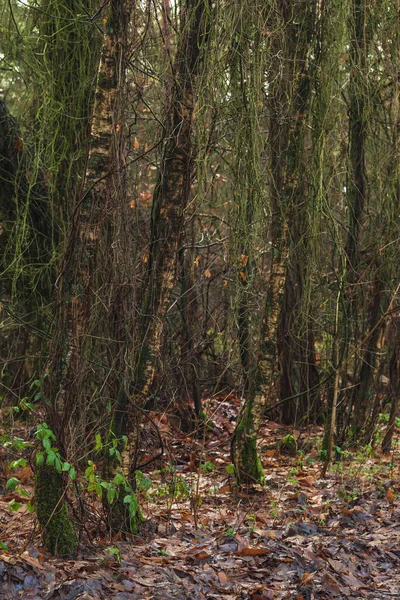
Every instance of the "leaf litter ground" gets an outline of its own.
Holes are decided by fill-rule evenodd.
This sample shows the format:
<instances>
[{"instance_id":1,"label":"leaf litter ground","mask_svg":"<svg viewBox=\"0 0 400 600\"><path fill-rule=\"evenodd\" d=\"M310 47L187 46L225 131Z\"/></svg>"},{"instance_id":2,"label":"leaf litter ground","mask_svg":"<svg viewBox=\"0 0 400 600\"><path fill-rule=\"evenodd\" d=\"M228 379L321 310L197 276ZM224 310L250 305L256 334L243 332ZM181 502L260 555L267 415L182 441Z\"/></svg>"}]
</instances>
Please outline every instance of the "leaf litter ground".
<instances>
[{"instance_id":1,"label":"leaf litter ground","mask_svg":"<svg viewBox=\"0 0 400 600\"><path fill-rule=\"evenodd\" d=\"M0 555L0 600L98 600L225 599L352 599L378 600L400 597L400 518L398 449L390 456L372 455L371 451L349 453L322 479L318 451L322 430L316 427L298 432L268 420L260 433L260 451L267 479L266 486L248 490L237 489L230 467L229 443L240 399L231 396L208 400L207 411L213 422L201 439L180 432L168 416L154 415L164 441L165 451L162 461L143 474L140 499L146 521L139 536L126 540L109 538L99 527L93 502L78 556L73 560L52 559L43 551L34 518L26 508L27 500L5 489L7 474L4 449L2 477L0 481L0 524L3 544L7 547ZM26 467L18 474L26 489L33 490L30 468ZM8 509L11 500L19 501L23 506L16 514ZM13 432L23 438L27 431Z\"/></svg>"}]
</instances>

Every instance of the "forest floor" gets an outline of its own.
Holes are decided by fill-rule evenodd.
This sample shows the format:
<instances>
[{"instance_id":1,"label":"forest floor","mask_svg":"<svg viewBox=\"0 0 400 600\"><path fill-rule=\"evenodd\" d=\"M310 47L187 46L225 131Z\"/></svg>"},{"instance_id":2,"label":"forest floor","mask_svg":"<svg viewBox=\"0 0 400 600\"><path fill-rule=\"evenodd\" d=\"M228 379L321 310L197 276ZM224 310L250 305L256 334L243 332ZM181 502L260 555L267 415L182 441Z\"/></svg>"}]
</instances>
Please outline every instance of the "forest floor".
<instances>
[{"instance_id":1,"label":"forest floor","mask_svg":"<svg viewBox=\"0 0 400 600\"><path fill-rule=\"evenodd\" d=\"M180 432L168 416L155 416L164 442L163 463L145 472L139 481L141 506L146 520L139 535L128 540L110 539L99 527L94 507L86 522L87 537L82 538L78 556L73 560L52 559L42 549L34 517L27 509L27 500L4 488L9 475L4 468L0 478L0 520L3 548L0 552L0 600L49 600L226 599L355 599L378 600L400 597L400 430L396 430L394 452L391 456L374 455L371 449L344 453L341 461L332 466L326 477L322 479L319 452L322 429L317 427L297 431L267 420L260 435L260 450L267 479L265 487L246 491L236 489L230 467L229 442L240 400L231 396L211 399L206 407L213 423L201 439ZM33 492L32 472L27 466L18 474L28 492ZM27 435L26 427L15 425L13 435L23 438ZM14 500L23 506L13 513L8 504ZM1 460L9 459L3 443ZM0 431L2 441L8 439L4 431ZM298 442L293 444L293 433Z\"/></svg>"}]
</instances>

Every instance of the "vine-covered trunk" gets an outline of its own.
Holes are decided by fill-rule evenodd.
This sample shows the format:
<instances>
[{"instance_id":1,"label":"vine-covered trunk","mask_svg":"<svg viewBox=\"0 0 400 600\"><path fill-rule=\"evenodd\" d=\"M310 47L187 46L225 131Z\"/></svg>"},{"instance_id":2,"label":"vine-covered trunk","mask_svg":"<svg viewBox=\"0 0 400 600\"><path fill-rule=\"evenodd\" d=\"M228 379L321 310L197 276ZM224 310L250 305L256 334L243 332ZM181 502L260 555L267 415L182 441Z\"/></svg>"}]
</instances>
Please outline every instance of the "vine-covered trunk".
<instances>
[{"instance_id":1,"label":"vine-covered trunk","mask_svg":"<svg viewBox=\"0 0 400 600\"><path fill-rule=\"evenodd\" d=\"M372 298L369 310L369 318L367 322L366 335L367 339L360 350L362 354L362 363L358 378L358 385L354 387L351 402L354 410L353 421L354 433L357 437L358 442L370 442L378 419L380 404L379 397L374 398L374 384L377 378L379 363L378 357L382 344L383 330L383 323L381 319L387 309L388 299L387 292L384 288L384 282L378 273L372 292Z\"/></svg>"},{"instance_id":2,"label":"vine-covered trunk","mask_svg":"<svg viewBox=\"0 0 400 600\"><path fill-rule=\"evenodd\" d=\"M360 327L360 315L362 311L363 293L360 285L366 266L362 256L363 234L363 225L368 204L367 158L366 154L368 135L368 127L370 80L368 57L372 28L368 18L372 11L363 0L353 0L349 28L351 36L350 55L349 105L348 118L348 158L347 197L348 214L347 237L345 245L344 302L340 328L342 360L346 363L346 372L342 380L342 390L338 401L346 409L347 415L343 409L338 430L338 444L343 443L351 424L354 439L357 439L365 425L366 405L364 410L361 406L361 390L355 394L348 394L347 387L347 370L352 367L354 376L359 380L360 372L358 352L353 358L349 353L352 345L356 345L361 336L366 335ZM358 402L358 409L354 411L353 401ZM371 311L376 313L377 307ZM362 402L368 402L365 397ZM368 348L364 350L368 353Z\"/></svg>"},{"instance_id":3,"label":"vine-covered trunk","mask_svg":"<svg viewBox=\"0 0 400 600\"><path fill-rule=\"evenodd\" d=\"M179 311L182 325L181 336L181 346L180 346L182 361L183 386L186 391L185 396L192 397L195 420L199 424L202 420L204 416L201 395L201 391L198 379L198 352L196 349L196 336L197 304L198 302L193 270L194 268L194 259L192 249L182 249L178 252L179 256L180 272L180 294ZM187 407L184 412L187 415L191 413L191 409Z\"/></svg>"},{"instance_id":4,"label":"vine-covered trunk","mask_svg":"<svg viewBox=\"0 0 400 600\"><path fill-rule=\"evenodd\" d=\"M396 426L396 419L398 415L399 408L400 388L400 327L399 318L397 315L393 320L393 329L392 338L390 343L391 349L391 354L389 362L389 385L390 411L388 425L382 443L382 453L390 453L392 446L392 441Z\"/></svg>"},{"instance_id":5,"label":"vine-covered trunk","mask_svg":"<svg viewBox=\"0 0 400 600\"><path fill-rule=\"evenodd\" d=\"M232 441L232 456L239 483L254 483L263 479L263 473L256 449L257 435L266 405L274 390L276 380L277 352L280 318L287 275L287 263L289 255L290 221L296 218L296 213L305 189L299 172L302 166L301 158L304 151L306 112L309 103L310 85L307 75L308 63L314 31L314 3L308 3L294 22L293 9L290 2L283 2L277 7L278 23L268 23L268 27L277 30L271 44L271 77L269 97L270 120L269 125L269 147L271 166L270 194L272 215L270 229L270 236L272 249L265 308L261 323L261 339L260 348L256 355L256 366L251 368L250 380L245 388L245 396ZM246 364L252 360L248 349L249 327L242 309L239 318L241 357L244 370L249 370ZM302 36L303 41L298 58L298 35Z\"/></svg>"},{"instance_id":6,"label":"vine-covered trunk","mask_svg":"<svg viewBox=\"0 0 400 600\"><path fill-rule=\"evenodd\" d=\"M119 211L123 214L127 205L125 191L125 158L123 152L124 110L124 59L130 4L114 0L107 4L103 20L103 42L98 70L85 181L75 207L74 221L57 282L56 317L45 389L49 402L47 418L51 429L55 432L58 446L64 455L84 445L95 404L99 402L96 388L101 370L96 362L99 358L97 329L100 325L105 339L115 330L113 303L120 295L118 278L122 266L113 263L118 254L122 232L117 230ZM54 526L55 514L49 514L41 508L46 505L40 495L49 480L55 486L47 492L62 506L65 490L61 477L56 472L49 476L49 470L55 467L38 470L36 478L38 517L43 530L43 540L50 551L54 551L46 532ZM76 545L71 543L70 526L58 532L58 545L64 547L70 542L72 552ZM106 378L113 378L113 371L119 366L114 363L109 366ZM120 312L118 317L123 324L125 315ZM121 388L125 382L122 376L120 383ZM129 336L121 342L129 343ZM105 305L106 311L100 314Z\"/></svg>"},{"instance_id":7,"label":"vine-covered trunk","mask_svg":"<svg viewBox=\"0 0 400 600\"><path fill-rule=\"evenodd\" d=\"M282 421L287 424L303 424L314 421L318 418L319 400L319 372L316 360L315 343L309 303L308 291L311 281L305 281L305 277L312 279L303 255L304 262L292 258L288 267L278 337L280 373L280 399L289 399L282 407ZM298 243L302 243L302 238L298 238Z\"/></svg>"},{"instance_id":8,"label":"vine-covered trunk","mask_svg":"<svg viewBox=\"0 0 400 600\"><path fill-rule=\"evenodd\" d=\"M305 2L297 12L298 27L288 24L288 60L294 65L290 68L291 94L286 111L289 129L287 146L284 150L285 172L281 180L281 186L278 190L280 197L286 199L288 215L289 256L286 273L284 293L278 335L278 345L280 372L280 395L282 400L288 398L287 402L282 406L282 418L284 422L294 424L315 418L318 396L319 375L316 363L313 332L311 325L310 313L312 280L312 264L314 256L313 221L317 216L314 211L314 193L309 183L312 179L312 174L306 170L310 159L309 118L312 96L312 78L318 67L319 54L318 21L322 18L320 10L315 3Z\"/></svg>"},{"instance_id":9,"label":"vine-covered trunk","mask_svg":"<svg viewBox=\"0 0 400 600\"><path fill-rule=\"evenodd\" d=\"M195 150L193 138L197 83L201 62L201 56L207 35L208 0L187 0L181 16L181 25L173 71L172 97L167 116L166 134L159 172L159 178L153 197L151 220L151 235L146 274L140 292L138 318L135 330L139 344L132 360L133 380L131 386L131 398L121 396L114 422L117 436L127 436L127 443L122 453L122 465L125 476L131 478L135 465L132 458L135 454L140 417L136 407L143 408L153 381L161 346L164 321L175 283L178 252L181 244L185 212L190 196L195 164ZM127 410L129 414L129 420L125 415Z\"/></svg>"}]
</instances>

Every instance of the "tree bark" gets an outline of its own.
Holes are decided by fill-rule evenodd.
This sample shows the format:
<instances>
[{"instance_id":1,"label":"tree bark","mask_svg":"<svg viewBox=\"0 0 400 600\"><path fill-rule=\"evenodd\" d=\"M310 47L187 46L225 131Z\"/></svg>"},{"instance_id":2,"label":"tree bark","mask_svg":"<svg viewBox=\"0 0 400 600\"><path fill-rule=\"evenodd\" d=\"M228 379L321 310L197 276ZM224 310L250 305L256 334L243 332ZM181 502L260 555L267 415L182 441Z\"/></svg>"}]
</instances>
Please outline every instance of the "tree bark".
<instances>
[{"instance_id":1,"label":"tree bark","mask_svg":"<svg viewBox=\"0 0 400 600\"><path fill-rule=\"evenodd\" d=\"M203 51L207 36L208 0L187 0L181 15L180 35L173 70L172 97L167 116L166 135L159 173L159 179L154 193L151 220L151 235L145 280L140 292L139 318L135 329L140 348L133 356L132 365L133 378L130 398L121 396L115 419L115 430L119 436L127 436L127 443L122 453L122 464L124 475L130 479L137 465L134 458L136 448L140 413L135 408L144 406L153 382L160 350L165 316L176 280L178 253L181 244L185 212L190 196L195 164L196 151L193 142L197 81L202 61Z\"/></svg>"},{"instance_id":2,"label":"tree bark","mask_svg":"<svg viewBox=\"0 0 400 600\"><path fill-rule=\"evenodd\" d=\"M103 18L103 43L98 71L85 182L75 208L75 216L69 243L64 255L57 284L56 317L45 391L49 399L47 419L55 434L60 452L65 456L84 443L89 416L93 406L99 370L92 365L98 336L93 335L100 321L105 339L114 329L115 311L112 304L120 295L119 267L113 262L122 232L116 230L115 216L120 212L124 214L127 201L125 186L125 163L123 147L124 115L123 95L125 70L123 59L126 48L127 27L131 5L117 0L110 0ZM50 551L55 550L46 536L46 530L53 525L54 516L37 508L43 530L43 540ZM58 486L51 490L56 502L62 505L65 489L55 471L49 481L58 481ZM38 490L45 487L49 469L55 468L48 466L37 471L36 486ZM97 300L103 295L101 306L108 308L102 318L99 314ZM125 316L120 310L118 317L121 325ZM122 376L120 384L122 394L125 382ZM123 340L125 350L130 338ZM64 527L70 539L69 527ZM65 533L59 530L58 534L61 538ZM125 505L124 518L128 509ZM115 363L110 369L116 369Z\"/></svg>"}]
</instances>

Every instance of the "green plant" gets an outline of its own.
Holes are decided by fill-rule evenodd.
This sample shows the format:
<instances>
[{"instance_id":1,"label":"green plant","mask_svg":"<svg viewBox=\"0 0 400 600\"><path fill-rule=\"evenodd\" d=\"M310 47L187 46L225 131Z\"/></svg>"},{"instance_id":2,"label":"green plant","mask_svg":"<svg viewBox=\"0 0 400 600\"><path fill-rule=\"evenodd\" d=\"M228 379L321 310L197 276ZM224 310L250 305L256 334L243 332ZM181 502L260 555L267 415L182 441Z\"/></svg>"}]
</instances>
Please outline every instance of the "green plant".
<instances>
[{"instance_id":1,"label":"green plant","mask_svg":"<svg viewBox=\"0 0 400 600\"><path fill-rule=\"evenodd\" d=\"M136 471L135 473L136 489L147 494L149 490L153 487L153 482L149 477L145 475L140 471Z\"/></svg>"},{"instance_id":2,"label":"green plant","mask_svg":"<svg viewBox=\"0 0 400 600\"><path fill-rule=\"evenodd\" d=\"M254 531L256 527L256 516L253 514L248 514L245 520L246 524L250 531Z\"/></svg>"},{"instance_id":3,"label":"green plant","mask_svg":"<svg viewBox=\"0 0 400 600\"><path fill-rule=\"evenodd\" d=\"M92 460L88 460L84 475L85 481L84 486L88 492L94 492L101 499L106 499L109 505L112 505L117 499L122 498L123 503L127 505L133 522L142 518L136 495L130 482L126 480L123 474L118 472L114 475L113 479L109 481L105 480L97 472L96 464ZM70 463L62 460L57 448L52 446L52 442L56 440L55 435L45 422L38 425L36 433L36 438L41 441L43 449L36 454L36 463L39 468L45 465L54 467L58 473L68 473L70 480L74 481L77 476L76 469ZM109 455L115 459L119 464L121 461L121 455L118 449L118 440L113 439L109 451ZM95 439L95 449L100 450L104 447L98 434ZM140 474L138 476L142 486L148 485L144 477L140 480ZM151 487L151 480L149 480Z\"/></svg>"},{"instance_id":4,"label":"green plant","mask_svg":"<svg viewBox=\"0 0 400 600\"><path fill-rule=\"evenodd\" d=\"M55 435L46 423L37 425L36 438L42 442L43 450L42 450L36 454L36 463L39 468L45 465L54 466L58 473L68 473L69 478L73 481L76 479L76 469L69 463L62 460L57 447L52 446L52 441L56 441Z\"/></svg>"},{"instance_id":5,"label":"green plant","mask_svg":"<svg viewBox=\"0 0 400 600\"><path fill-rule=\"evenodd\" d=\"M235 468L233 464L232 463L226 466L226 471L228 475L235 475Z\"/></svg>"},{"instance_id":6,"label":"green plant","mask_svg":"<svg viewBox=\"0 0 400 600\"><path fill-rule=\"evenodd\" d=\"M271 515L274 519L277 519L279 516L279 508L278 503L276 500L272 500L271 503L271 507L270 511Z\"/></svg>"},{"instance_id":7,"label":"green plant","mask_svg":"<svg viewBox=\"0 0 400 600\"><path fill-rule=\"evenodd\" d=\"M191 494L192 488L186 481L184 477L180 475L175 475L175 476L169 485L169 491L173 498L177 500L180 500L184 498L188 498Z\"/></svg>"},{"instance_id":8,"label":"green plant","mask_svg":"<svg viewBox=\"0 0 400 600\"><path fill-rule=\"evenodd\" d=\"M344 487L340 488L339 488L337 493L339 497L343 499L346 503L350 503L359 497L359 492L360 491L355 488L348 489Z\"/></svg>"},{"instance_id":9,"label":"green plant","mask_svg":"<svg viewBox=\"0 0 400 600\"><path fill-rule=\"evenodd\" d=\"M120 564L121 560L120 549L117 547L109 547L105 549L104 552L108 554L109 557L114 557Z\"/></svg>"},{"instance_id":10,"label":"green plant","mask_svg":"<svg viewBox=\"0 0 400 600\"><path fill-rule=\"evenodd\" d=\"M24 498L30 498L30 494L28 490L22 486L20 481L17 477L12 477L8 479L6 485L6 489L13 491L21 497ZM25 468L27 463L25 459L19 459L11 462L8 469L12 470L18 468ZM17 512L21 508L22 504L13 498L8 504L8 508L14 512ZM33 506L30 500L27 505L28 510L31 512L33 511Z\"/></svg>"},{"instance_id":11,"label":"green plant","mask_svg":"<svg viewBox=\"0 0 400 600\"><path fill-rule=\"evenodd\" d=\"M9 436L4 435L2 436L1 437L1 441L3 448L8 449L14 449L20 451L24 450L24 449L32 446L32 443L26 441L21 438L13 436L11 439Z\"/></svg>"},{"instance_id":12,"label":"green plant","mask_svg":"<svg viewBox=\"0 0 400 600\"><path fill-rule=\"evenodd\" d=\"M323 462L326 460L327 456L327 449L323 448L322 447L319 451L319 459L322 463Z\"/></svg>"},{"instance_id":13,"label":"green plant","mask_svg":"<svg viewBox=\"0 0 400 600\"><path fill-rule=\"evenodd\" d=\"M297 477L298 473L298 469L295 467L291 467L288 472L287 481L294 485L297 485L298 481Z\"/></svg>"},{"instance_id":14,"label":"green plant","mask_svg":"<svg viewBox=\"0 0 400 600\"><path fill-rule=\"evenodd\" d=\"M303 450L299 450L298 453L295 465L301 470L303 470L304 466L305 454Z\"/></svg>"},{"instance_id":15,"label":"green plant","mask_svg":"<svg viewBox=\"0 0 400 600\"><path fill-rule=\"evenodd\" d=\"M201 470L205 473L209 473L214 471L215 470L215 466L212 462L208 461L205 461L201 466Z\"/></svg>"},{"instance_id":16,"label":"green plant","mask_svg":"<svg viewBox=\"0 0 400 600\"><path fill-rule=\"evenodd\" d=\"M15 414L25 414L30 411L34 410L34 405L30 402L28 397L23 397L18 403L18 404L12 407L12 412Z\"/></svg>"},{"instance_id":17,"label":"green plant","mask_svg":"<svg viewBox=\"0 0 400 600\"><path fill-rule=\"evenodd\" d=\"M42 397L41 388L41 382L38 378L32 382L29 389L33 392L33 400L34 402L38 402Z\"/></svg>"},{"instance_id":18,"label":"green plant","mask_svg":"<svg viewBox=\"0 0 400 600\"><path fill-rule=\"evenodd\" d=\"M278 447L281 452L294 455L297 453L297 443L295 438L292 434L288 434L278 442Z\"/></svg>"}]
</instances>

